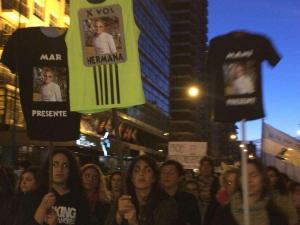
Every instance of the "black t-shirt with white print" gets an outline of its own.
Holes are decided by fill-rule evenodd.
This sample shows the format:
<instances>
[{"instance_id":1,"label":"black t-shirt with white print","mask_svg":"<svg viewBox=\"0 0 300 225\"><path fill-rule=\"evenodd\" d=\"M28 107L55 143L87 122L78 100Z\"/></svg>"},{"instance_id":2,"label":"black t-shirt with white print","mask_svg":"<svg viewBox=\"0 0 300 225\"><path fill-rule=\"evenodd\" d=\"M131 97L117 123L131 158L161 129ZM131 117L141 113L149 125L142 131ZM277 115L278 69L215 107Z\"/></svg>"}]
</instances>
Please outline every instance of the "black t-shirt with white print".
<instances>
[{"instance_id":1,"label":"black t-shirt with white print","mask_svg":"<svg viewBox=\"0 0 300 225\"><path fill-rule=\"evenodd\" d=\"M261 35L245 32L232 32L227 34L215 37L210 41L208 59L208 66L210 75L213 81L213 117L215 121L226 122L236 122L244 119L251 120L264 117L263 103L262 99L261 64L264 60L268 61L270 65L274 66L279 62L280 58L270 41L265 37Z\"/></svg>"},{"instance_id":2,"label":"black t-shirt with white print","mask_svg":"<svg viewBox=\"0 0 300 225\"><path fill-rule=\"evenodd\" d=\"M57 28L52 28L30 27L16 30L9 39L5 47L2 55L1 62L9 68L12 72L17 74L19 78L20 95L22 108L26 123L28 135L31 139L49 141L61 141L76 140L79 135L80 114L74 112L70 112L69 101L69 78L67 62L67 51L64 39L65 33L52 38L44 33L41 29L52 31Z\"/></svg>"},{"instance_id":3,"label":"black t-shirt with white print","mask_svg":"<svg viewBox=\"0 0 300 225\"><path fill-rule=\"evenodd\" d=\"M91 225L89 208L88 201L85 195L72 191L62 195L58 194L53 188L52 192L55 194L56 200L54 205L52 208L55 212L57 216L57 225ZM22 204L22 215L20 224L25 225L39 225L37 221L35 220L34 215L41 202L43 198L48 191L43 189L38 189L37 191L28 193L25 194Z\"/></svg>"}]
</instances>

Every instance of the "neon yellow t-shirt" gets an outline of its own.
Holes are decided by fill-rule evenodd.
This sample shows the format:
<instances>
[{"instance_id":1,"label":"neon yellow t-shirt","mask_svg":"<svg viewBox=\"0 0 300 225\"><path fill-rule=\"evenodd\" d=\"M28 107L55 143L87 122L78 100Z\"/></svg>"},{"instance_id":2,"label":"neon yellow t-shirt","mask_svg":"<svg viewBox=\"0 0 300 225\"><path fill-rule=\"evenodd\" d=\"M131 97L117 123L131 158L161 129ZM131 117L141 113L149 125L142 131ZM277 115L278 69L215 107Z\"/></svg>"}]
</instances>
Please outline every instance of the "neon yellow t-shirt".
<instances>
[{"instance_id":1,"label":"neon yellow t-shirt","mask_svg":"<svg viewBox=\"0 0 300 225\"><path fill-rule=\"evenodd\" d=\"M138 49L138 39L139 31L135 23L134 18L132 4L132 0L106 0L102 3L91 3L86 0L77 0L70 3L70 26L66 37L66 41L68 49L68 57L70 80L70 106L72 111L91 113L103 111L113 108L124 108L145 103L142 85Z\"/></svg>"}]
</instances>

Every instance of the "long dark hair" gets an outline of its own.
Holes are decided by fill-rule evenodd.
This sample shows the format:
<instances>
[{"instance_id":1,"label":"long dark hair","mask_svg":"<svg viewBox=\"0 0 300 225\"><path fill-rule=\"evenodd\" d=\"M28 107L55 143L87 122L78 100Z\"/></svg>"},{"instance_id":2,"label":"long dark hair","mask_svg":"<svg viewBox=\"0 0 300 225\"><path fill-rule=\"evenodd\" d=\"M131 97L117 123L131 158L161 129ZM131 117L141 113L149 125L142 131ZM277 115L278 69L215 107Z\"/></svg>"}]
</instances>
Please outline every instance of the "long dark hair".
<instances>
[{"instance_id":1,"label":"long dark hair","mask_svg":"<svg viewBox=\"0 0 300 225\"><path fill-rule=\"evenodd\" d=\"M133 171L137 162L142 161L144 161L151 169L153 173L154 178L154 182L152 184L151 190L149 195L144 209L145 209L145 216L150 225L153 218L152 217L152 213L154 209L158 206L159 202L165 198L167 198L167 194L160 188L159 183L159 170L157 165L154 159L147 155L136 157L130 165L128 171L126 179L126 182L128 194L132 196L132 201L137 211L137 215L139 215L139 205L136 194L134 184L132 183L132 179Z\"/></svg>"},{"instance_id":2,"label":"long dark hair","mask_svg":"<svg viewBox=\"0 0 300 225\"><path fill-rule=\"evenodd\" d=\"M267 168L267 172L269 171L273 171L275 174L277 178L277 180L274 186L273 188L272 186L272 189L277 191L281 194L284 195L288 194L288 190L281 175L281 174L277 168L273 166L268 166Z\"/></svg>"},{"instance_id":3,"label":"long dark hair","mask_svg":"<svg viewBox=\"0 0 300 225\"><path fill-rule=\"evenodd\" d=\"M72 152L66 149L55 149L53 152L52 159L53 161L53 157L57 154L62 154L66 156L69 162L69 175L67 181L67 186L73 193L83 195L84 192L80 177L80 172L79 165L77 160ZM47 190L49 186L49 157L48 157L42 167L41 176L41 187L45 190Z\"/></svg>"}]
</instances>

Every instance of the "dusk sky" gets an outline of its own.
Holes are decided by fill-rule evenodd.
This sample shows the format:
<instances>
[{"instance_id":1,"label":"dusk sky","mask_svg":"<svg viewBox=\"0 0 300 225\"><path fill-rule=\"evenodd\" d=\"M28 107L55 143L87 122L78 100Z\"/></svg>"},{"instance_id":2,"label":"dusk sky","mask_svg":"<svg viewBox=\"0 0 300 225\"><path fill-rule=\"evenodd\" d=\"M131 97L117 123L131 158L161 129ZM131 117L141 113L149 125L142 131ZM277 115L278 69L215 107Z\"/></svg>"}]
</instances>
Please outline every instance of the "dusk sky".
<instances>
[{"instance_id":1,"label":"dusk sky","mask_svg":"<svg viewBox=\"0 0 300 225\"><path fill-rule=\"evenodd\" d=\"M266 116L265 122L274 127L292 136L297 136L296 132L300 127L300 29L300 0L255 0L247 1L225 0L209 0L208 12L209 14L208 18L209 40L213 37L227 33L234 30L244 30L261 34L269 38L278 52L282 57L281 61L273 68L265 61L262 68L263 94L264 107ZM252 140L261 138L261 127L262 119L246 122L246 140ZM240 128L240 123L236 124ZM237 131L240 135L240 129Z\"/></svg>"}]
</instances>

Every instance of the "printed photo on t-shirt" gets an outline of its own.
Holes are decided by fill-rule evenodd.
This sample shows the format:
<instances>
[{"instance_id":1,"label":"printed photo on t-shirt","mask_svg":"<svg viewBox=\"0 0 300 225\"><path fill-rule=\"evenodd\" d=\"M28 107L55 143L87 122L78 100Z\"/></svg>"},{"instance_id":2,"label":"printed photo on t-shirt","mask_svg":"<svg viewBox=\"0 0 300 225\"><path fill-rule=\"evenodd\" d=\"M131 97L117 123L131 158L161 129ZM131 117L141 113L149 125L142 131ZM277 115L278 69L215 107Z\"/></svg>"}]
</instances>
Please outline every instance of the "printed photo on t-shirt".
<instances>
[{"instance_id":1,"label":"printed photo on t-shirt","mask_svg":"<svg viewBox=\"0 0 300 225\"><path fill-rule=\"evenodd\" d=\"M236 95L253 94L256 90L255 83L257 78L255 64L253 60L248 60L250 61L240 62L233 62L227 63L223 65L224 90L224 92L225 96Z\"/></svg>"},{"instance_id":2,"label":"printed photo on t-shirt","mask_svg":"<svg viewBox=\"0 0 300 225\"><path fill-rule=\"evenodd\" d=\"M80 31L81 35L81 40L83 52L83 58L85 66L92 66L106 64L111 64L118 63L126 61L126 51L125 47L124 34L122 14L122 8L118 5L109 5L111 6L89 8L85 9L80 9L79 14Z\"/></svg>"},{"instance_id":3,"label":"printed photo on t-shirt","mask_svg":"<svg viewBox=\"0 0 300 225\"><path fill-rule=\"evenodd\" d=\"M64 67L33 67L33 102L65 102L67 99L67 69Z\"/></svg>"}]
</instances>

